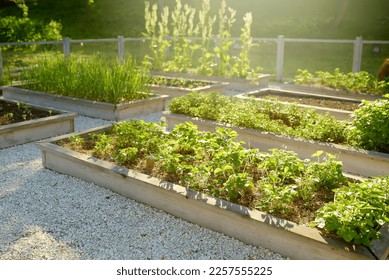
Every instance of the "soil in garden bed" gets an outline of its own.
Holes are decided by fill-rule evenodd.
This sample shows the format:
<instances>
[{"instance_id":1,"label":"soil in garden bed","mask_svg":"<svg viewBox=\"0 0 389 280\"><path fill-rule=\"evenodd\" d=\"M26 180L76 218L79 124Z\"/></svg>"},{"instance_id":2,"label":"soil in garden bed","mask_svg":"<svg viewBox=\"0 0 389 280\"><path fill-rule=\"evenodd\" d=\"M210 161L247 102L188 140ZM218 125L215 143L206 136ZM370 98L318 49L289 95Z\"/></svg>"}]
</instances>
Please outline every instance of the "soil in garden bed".
<instances>
[{"instance_id":1,"label":"soil in garden bed","mask_svg":"<svg viewBox=\"0 0 389 280\"><path fill-rule=\"evenodd\" d=\"M329 99L324 99L309 97L300 98L298 97L284 96L267 95L263 96L263 98L268 99L276 99L276 100L285 102L302 104L321 107L337 109L349 111L353 111L358 108L359 103L350 101L341 101Z\"/></svg>"},{"instance_id":2,"label":"soil in garden bed","mask_svg":"<svg viewBox=\"0 0 389 280\"><path fill-rule=\"evenodd\" d=\"M0 125L6 125L20 122L30 120L37 119L50 116L57 115L58 113L51 111L44 110L36 108L21 102L16 103L12 102L8 102L5 100L0 100Z\"/></svg>"},{"instance_id":3,"label":"soil in garden bed","mask_svg":"<svg viewBox=\"0 0 389 280\"><path fill-rule=\"evenodd\" d=\"M175 78L157 77L153 77L151 81L152 86L153 85L164 86L182 88L186 88L191 89L203 87L212 85L214 84L213 82L196 80L185 79Z\"/></svg>"}]
</instances>

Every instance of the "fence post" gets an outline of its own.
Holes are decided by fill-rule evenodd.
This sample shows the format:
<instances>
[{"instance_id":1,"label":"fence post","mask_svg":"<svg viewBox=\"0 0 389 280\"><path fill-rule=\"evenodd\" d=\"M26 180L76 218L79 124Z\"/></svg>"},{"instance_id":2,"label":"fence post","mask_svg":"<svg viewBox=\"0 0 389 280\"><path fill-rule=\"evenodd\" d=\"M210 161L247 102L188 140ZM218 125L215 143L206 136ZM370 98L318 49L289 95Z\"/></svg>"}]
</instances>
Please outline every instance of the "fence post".
<instances>
[{"instance_id":1,"label":"fence post","mask_svg":"<svg viewBox=\"0 0 389 280\"><path fill-rule=\"evenodd\" d=\"M283 77L283 73L284 55L285 43L285 39L283 35L279 35L281 36L278 36L277 45L277 52L276 71L276 75L277 81L281 82Z\"/></svg>"},{"instance_id":2,"label":"fence post","mask_svg":"<svg viewBox=\"0 0 389 280\"><path fill-rule=\"evenodd\" d=\"M64 56L65 58L70 56L70 38L66 37L64 38L63 39L63 46Z\"/></svg>"},{"instance_id":3,"label":"fence post","mask_svg":"<svg viewBox=\"0 0 389 280\"><path fill-rule=\"evenodd\" d=\"M122 64L124 60L124 37L122 36L118 36L118 59L120 64Z\"/></svg>"},{"instance_id":4,"label":"fence post","mask_svg":"<svg viewBox=\"0 0 389 280\"><path fill-rule=\"evenodd\" d=\"M361 70L362 56L363 44L363 40L361 36L358 37L357 36L354 42L354 50L353 61L352 72L354 72L355 73L360 71Z\"/></svg>"},{"instance_id":5,"label":"fence post","mask_svg":"<svg viewBox=\"0 0 389 280\"><path fill-rule=\"evenodd\" d=\"M0 47L0 79L3 74L3 63L2 54L2 50Z\"/></svg>"}]
</instances>

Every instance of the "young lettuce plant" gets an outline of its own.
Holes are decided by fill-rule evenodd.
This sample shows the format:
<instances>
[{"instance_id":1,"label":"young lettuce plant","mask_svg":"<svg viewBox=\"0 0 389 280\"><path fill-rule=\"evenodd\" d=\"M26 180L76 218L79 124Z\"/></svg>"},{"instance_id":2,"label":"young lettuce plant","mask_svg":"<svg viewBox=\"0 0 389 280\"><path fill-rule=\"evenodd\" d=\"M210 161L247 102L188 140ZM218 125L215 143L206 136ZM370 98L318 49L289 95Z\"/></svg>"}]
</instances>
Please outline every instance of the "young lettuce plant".
<instances>
[{"instance_id":1,"label":"young lettuce plant","mask_svg":"<svg viewBox=\"0 0 389 280\"><path fill-rule=\"evenodd\" d=\"M347 130L348 138L349 141L353 146L365 149L389 153L389 93L381 99L372 102L366 101L362 101L362 105L358 109L354 111L354 117L350 125Z\"/></svg>"},{"instance_id":2,"label":"young lettuce plant","mask_svg":"<svg viewBox=\"0 0 389 280\"><path fill-rule=\"evenodd\" d=\"M348 242L356 244L362 244L369 247L371 244L371 240L380 238L379 228L385 223L389 222L389 177L377 177L379 178L367 179L358 184L354 183L334 190L335 194L334 201L326 204L317 211L316 218L310 225L325 229L327 232L334 232L339 236Z\"/></svg>"}]
</instances>

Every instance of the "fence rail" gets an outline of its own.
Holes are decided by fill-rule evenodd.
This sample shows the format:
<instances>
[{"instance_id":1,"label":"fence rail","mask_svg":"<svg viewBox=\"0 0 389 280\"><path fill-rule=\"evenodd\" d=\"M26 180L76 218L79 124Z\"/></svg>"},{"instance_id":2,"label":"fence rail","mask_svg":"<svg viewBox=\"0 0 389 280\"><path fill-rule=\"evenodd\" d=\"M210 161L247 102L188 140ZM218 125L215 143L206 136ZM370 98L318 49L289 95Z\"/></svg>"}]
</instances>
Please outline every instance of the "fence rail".
<instances>
[{"instance_id":1,"label":"fence rail","mask_svg":"<svg viewBox=\"0 0 389 280\"><path fill-rule=\"evenodd\" d=\"M369 40L363 40L363 38L359 36L353 40L329 39L314 39L292 38L286 38L281 35L276 38L252 38L253 42L271 42L276 43L276 78L278 82L283 80L284 61L285 53L285 43L308 43L343 44L353 44L353 57L352 72L358 72L361 70L363 45L368 44L380 45L389 44L389 41ZM125 54L125 47L124 43L130 41L144 41L149 39L147 38L125 38L121 35L116 38L98 39L75 39L65 38L61 41L30 42L18 42L0 43L0 74L3 74L3 61L1 48L7 46L43 45L63 45L63 51L65 58L71 54L71 43L104 43L108 42L112 43L116 42L118 47L118 53L117 54L119 61L123 61ZM239 42L240 38L230 38L231 41ZM201 37L191 37L192 40L201 40ZM215 42L217 42L218 38L215 38Z\"/></svg>"}]
</instances>

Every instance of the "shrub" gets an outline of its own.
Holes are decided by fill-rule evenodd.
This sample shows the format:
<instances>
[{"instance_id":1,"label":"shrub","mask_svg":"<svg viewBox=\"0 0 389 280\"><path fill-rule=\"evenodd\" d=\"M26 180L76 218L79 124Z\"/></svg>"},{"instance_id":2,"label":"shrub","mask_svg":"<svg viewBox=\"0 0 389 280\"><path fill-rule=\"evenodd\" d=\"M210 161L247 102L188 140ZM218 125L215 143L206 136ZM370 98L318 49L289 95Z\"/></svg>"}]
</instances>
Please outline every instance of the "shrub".
<instances>
[{"instance_id":1,"label":"shrub","mask_svg":"<svg viewBox=\"0 0 389 280\"><path fill-rule=\"evenodd\" d=\"M23 42L42 41L57 40L61 40L61 31L62 27L61 24L55 21L51 21L47 24L40 22L36 22L27 17L19 18L12 16L0 18L0 42Z\"/></svg>"}]
</instances>

